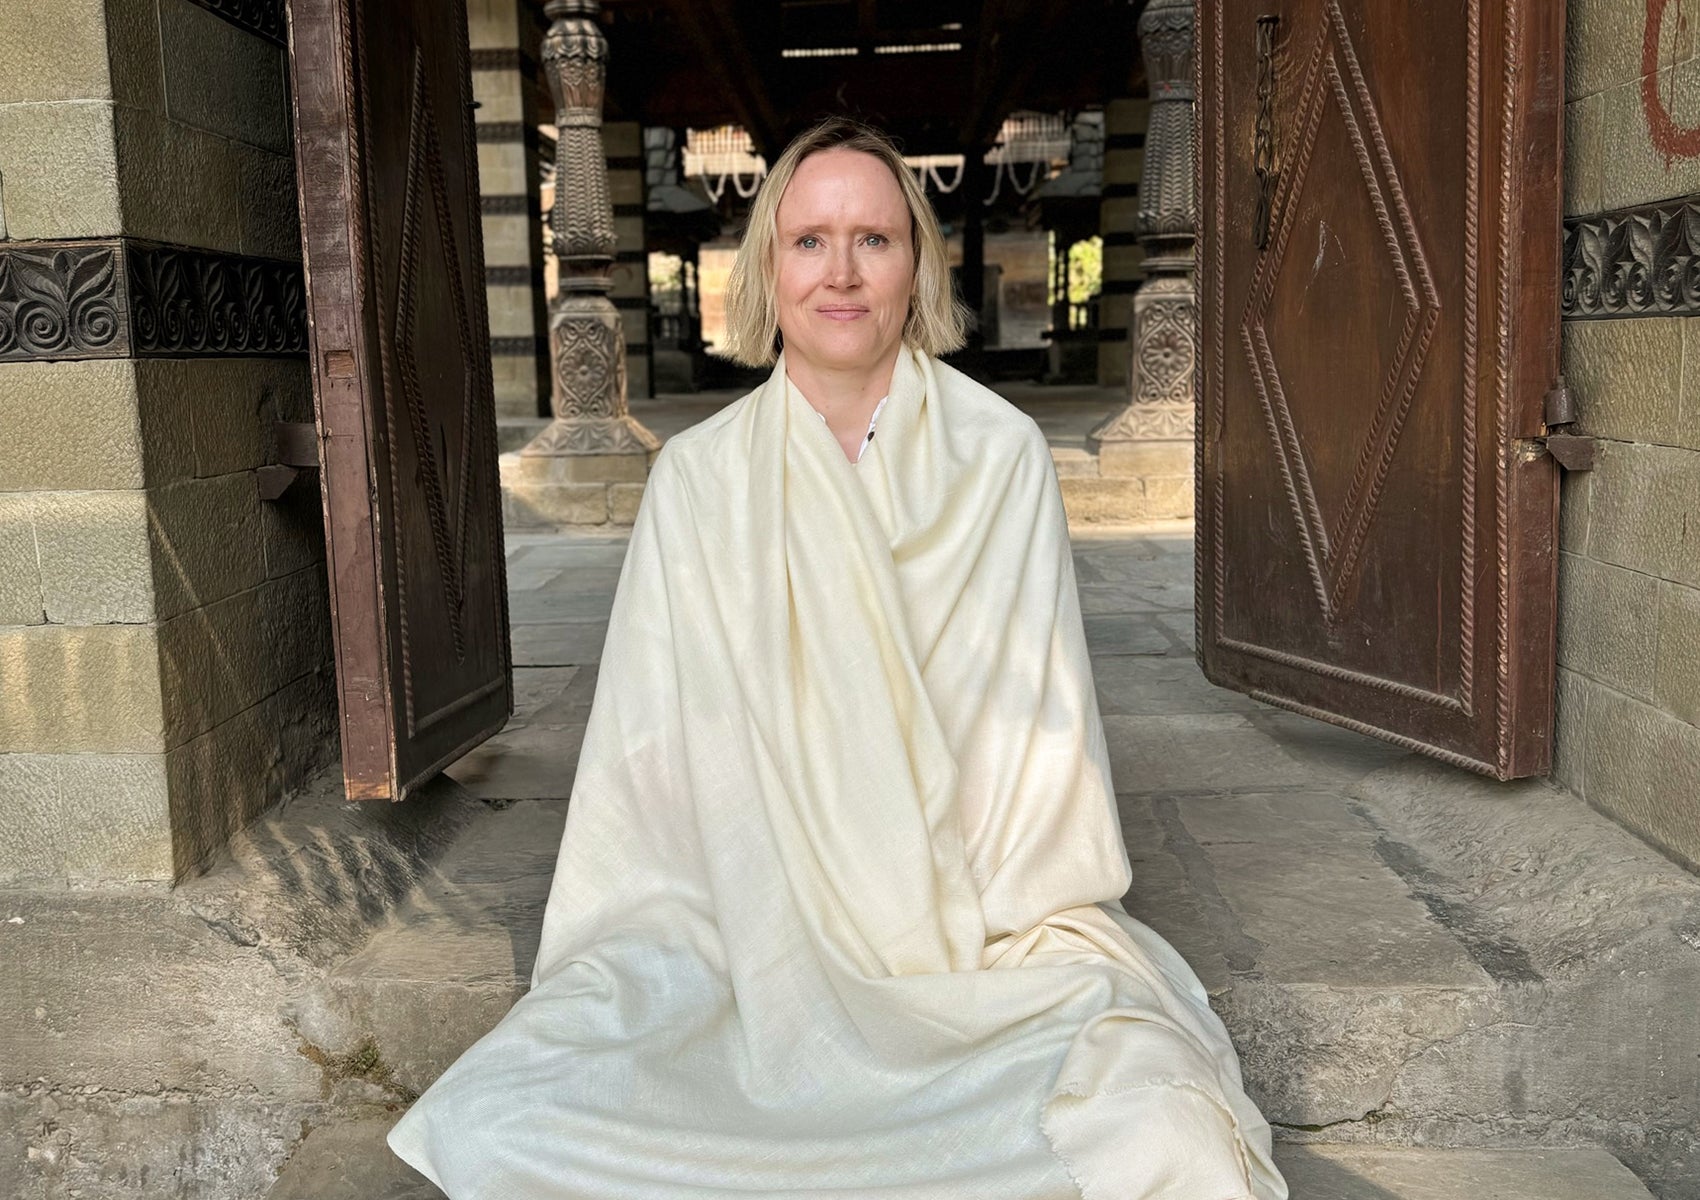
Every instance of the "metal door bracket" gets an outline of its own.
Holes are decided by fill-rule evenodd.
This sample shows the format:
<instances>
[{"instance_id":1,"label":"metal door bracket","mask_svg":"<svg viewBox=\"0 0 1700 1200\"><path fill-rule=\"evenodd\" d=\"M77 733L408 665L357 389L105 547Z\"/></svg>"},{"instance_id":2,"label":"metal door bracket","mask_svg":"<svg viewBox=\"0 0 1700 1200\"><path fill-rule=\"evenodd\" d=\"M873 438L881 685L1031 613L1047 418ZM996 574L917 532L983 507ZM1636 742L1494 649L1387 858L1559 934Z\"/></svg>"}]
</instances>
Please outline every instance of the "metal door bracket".
<instances>
[{"instance_id":1,"label":"metal door bracket","mask_svg":"<svg viewBox=\"0 0 1700 1200\"><path fill-rule=\"evenodd\" d=\"M312 422L281 422L273 422L275 463L262 466L256 470L256 482L260 499L275 502L291 487L303 471L317 469L319 465L317 430Z\"/></svg>"},{"instance_id":2,"label":"metal door bracket","mask_svg":"<svg viewBox=\"0 0 1700 1200\"><path fill-rule=\"evenodd\" d=\"M1543 421L1549 432L1542 441L1548 453L1567 471L1579 472L1594 469L1598 456L1598 444L1594 438L1568 433L1565 427L1572 426L1579 416L1575 398L1563 376L1559 375L1554 386L1546 395L1543 408Z\"/></svg>"}]
</instances>

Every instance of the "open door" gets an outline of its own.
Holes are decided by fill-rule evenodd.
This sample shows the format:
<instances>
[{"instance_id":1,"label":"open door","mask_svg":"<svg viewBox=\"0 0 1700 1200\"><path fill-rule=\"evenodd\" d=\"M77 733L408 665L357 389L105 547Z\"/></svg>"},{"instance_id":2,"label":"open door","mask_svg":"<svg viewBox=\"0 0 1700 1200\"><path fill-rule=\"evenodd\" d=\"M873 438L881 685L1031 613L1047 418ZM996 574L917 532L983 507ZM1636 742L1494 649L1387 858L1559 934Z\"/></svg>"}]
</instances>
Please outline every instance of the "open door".
<instances>
[{"instance_id":1,"label":"open door","mask_svg":"<svg viewBox=\"0 0 1700 1200\"><path fill-rule=\"evenodd\" d=\"M349 798L397 799L502 727L513 708L494 416L464 0L289 0L298 180L346 787Z\"/></svg>"},{"instance_id":2,"label":"open door","mask_svg":"<svg viewBox=\"0 0 1700 1200\"><path fill-rule=\"evenodd\" d=\"M1198 15L1201 378L1197 609L1200 663L1212 681L1502 779L1545 772L1549 768L1554 670L1558 469L1543 447L1543 402L1559 371L1563 3L1535 0L1200 0Z\"/></svg>"}]
</instances>

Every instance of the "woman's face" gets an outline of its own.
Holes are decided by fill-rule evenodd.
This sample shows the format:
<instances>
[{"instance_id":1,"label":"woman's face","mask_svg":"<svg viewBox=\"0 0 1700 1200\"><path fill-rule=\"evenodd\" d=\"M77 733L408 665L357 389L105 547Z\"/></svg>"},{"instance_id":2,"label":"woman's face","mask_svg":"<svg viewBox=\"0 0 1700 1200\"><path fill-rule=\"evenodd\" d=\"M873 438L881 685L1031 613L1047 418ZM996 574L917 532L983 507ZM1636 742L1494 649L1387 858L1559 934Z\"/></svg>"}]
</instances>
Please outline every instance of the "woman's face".
<instances>
[{"instance_id":1,"label":"woman's face","mask_svg":"<svg viewBox=\"0 0 1700 1200\"><path fill-rule=\"evenodd\" d=\"M821 370L850 371L871 369L896 351L907 318L915 271L910 214L898 184L883 161L861 151L834 149L814 153L799 164L777 209L776 298L777 319L788 361Z\"/></svg>"}]
</instances>

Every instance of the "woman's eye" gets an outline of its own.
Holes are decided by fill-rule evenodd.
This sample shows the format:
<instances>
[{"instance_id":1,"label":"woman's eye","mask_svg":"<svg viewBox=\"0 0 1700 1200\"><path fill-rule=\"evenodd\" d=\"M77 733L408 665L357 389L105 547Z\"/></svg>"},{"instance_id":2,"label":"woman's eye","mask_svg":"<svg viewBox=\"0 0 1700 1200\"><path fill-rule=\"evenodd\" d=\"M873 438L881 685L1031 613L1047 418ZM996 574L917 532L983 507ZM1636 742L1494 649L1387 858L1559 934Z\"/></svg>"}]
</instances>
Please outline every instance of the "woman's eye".
<instances>
[{"instance_id":1,"label":"woman's eye","mask_svg":"<svg viewBox=\"0 0 1700 1200\"><path fill-rule=\"evenodd\" d=\"M798 240L798 246L805 249L814 249L818 244L818 239L812 236L806 236Z\"/></svg>"},{"instance_id":2,"label":"woman's eye","mask_svg":"<svg viewBox=\"0 0 1700 1200\"><path fill-rule=\"evenodd\" d=\"M883 235L875 234L869 234L865 240L868 245L877 246L885 244L886 240Z\"/></svg>"}]
</instances>

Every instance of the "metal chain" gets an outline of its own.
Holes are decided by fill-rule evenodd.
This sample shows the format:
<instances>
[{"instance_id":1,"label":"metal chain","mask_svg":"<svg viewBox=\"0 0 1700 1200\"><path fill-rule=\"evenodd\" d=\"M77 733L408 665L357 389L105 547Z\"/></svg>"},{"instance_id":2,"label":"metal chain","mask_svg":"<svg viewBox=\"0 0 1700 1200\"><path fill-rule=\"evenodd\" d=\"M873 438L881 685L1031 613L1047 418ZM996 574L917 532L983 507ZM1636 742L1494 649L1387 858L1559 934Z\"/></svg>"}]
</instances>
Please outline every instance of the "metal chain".
<instances>
[{"instance_id":1,"label":"metal chain","mask_svg":"<svg viewBox=\"0 0 1700 1200\"><path fill-rule=\"evenodd\" d=\"M1265 15L1256 18L1257 83L1256 90L1257 110L1254 128L1253 165L1258 182L1258 197L1253 229L1254 243L1260 251L1267 246L1270 232L1272 201L1277 173L1274 166L1274 144L1272 107L1275 82L1274 35L1279 16Z\"/></svg>"}]
</instances>

